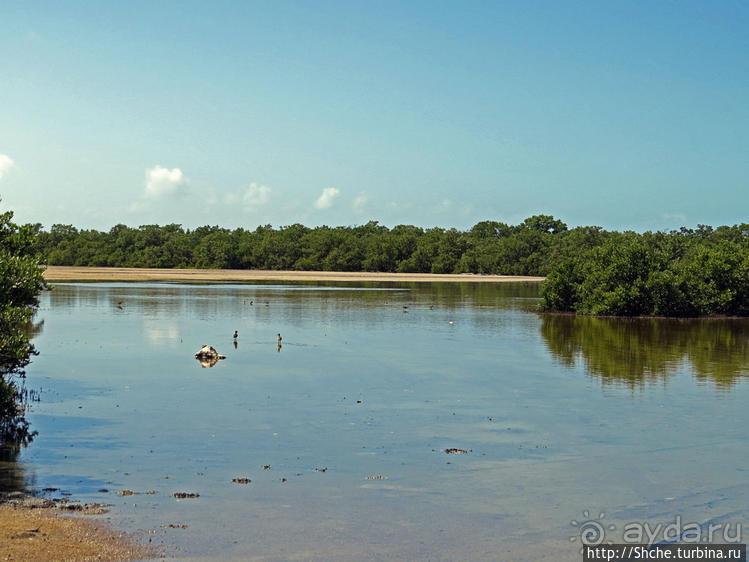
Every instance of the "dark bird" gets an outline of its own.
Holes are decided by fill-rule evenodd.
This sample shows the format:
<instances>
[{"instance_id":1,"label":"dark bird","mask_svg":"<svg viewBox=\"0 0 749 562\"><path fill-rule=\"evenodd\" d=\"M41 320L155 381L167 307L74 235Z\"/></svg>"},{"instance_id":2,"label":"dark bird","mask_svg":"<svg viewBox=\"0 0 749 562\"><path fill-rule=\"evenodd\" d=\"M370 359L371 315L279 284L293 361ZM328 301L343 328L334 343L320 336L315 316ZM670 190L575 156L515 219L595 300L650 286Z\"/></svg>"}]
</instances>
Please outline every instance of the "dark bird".
<instances>
[{"instance_id":1,"label":"dark bird","mask_svg":"<svg viewBox=\"0 0 749 562\"><path fill-rule=\"evenodd\" d=\"M277 336L277 341L280 343L282 341L282 337L280 333L278 333Z\"/></svg>"},{"instance_id":2,"label":"dark bird","mask_svg":"<svg viewBox=\"0 0 749 562\"><path fill-rule=\"evenodd\" d=\"M235 341L238 337L238 331L235 330L235 331L233 335L233 339L235 339Z\"/></svg>"}]
</instances>

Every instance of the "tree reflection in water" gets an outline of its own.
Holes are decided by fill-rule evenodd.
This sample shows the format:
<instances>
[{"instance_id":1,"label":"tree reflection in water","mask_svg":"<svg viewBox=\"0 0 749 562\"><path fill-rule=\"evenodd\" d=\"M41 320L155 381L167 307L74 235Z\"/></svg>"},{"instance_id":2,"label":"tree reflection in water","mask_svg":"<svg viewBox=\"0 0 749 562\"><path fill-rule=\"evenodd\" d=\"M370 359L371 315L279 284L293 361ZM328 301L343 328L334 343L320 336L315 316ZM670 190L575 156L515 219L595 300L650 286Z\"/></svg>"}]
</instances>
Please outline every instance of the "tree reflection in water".
<instances>
[{"instance_id":1,"label":"tree reflection in water","mask_svg":"<svg viewBox=\"0 0 749 562\"><path fill-rule=\"evenodd\" d=\"M29 484L23 466L19 461L21 449L27 447L39 432L32 431L29 423L25 417L30 401L38 400L39 393L26 388L24 371L19 372L5 375L6 389L10 394L6 399L10 404L5 406L6 414L9 410L13 414L0 417L0 492L21 491L29 488ZM40 334L43 329L43 321L39 322L30 322L25 329L30 339Z\"/></svg>"},{"instance_id":2,"label":"tree reflection in water","mask_svg":"<svg viewBox=\"0 0 749 562\"><path fill-rule=\"evenodd\" d=\"M589 374L600 378L604 384L624 384L631 387L669 379L686 361L697 379L712 381L719 388L730 388L742 377L749 376L749 321L745 319L700 319L602 318L567 315L542 315L541 333L548 351L563 365L571 367L581 361Z\"/></svg>"},{"instance_id":3,"label":"tree reflection in water","mask_svg":"<svg viewBox=\"0 0 749 562\"><path fill-rule=\"evenodd\" d=\"M21 446L13 443L0 445L0 493L4 492L21 491L27 489L26 475L22 463L19 462L19 458Z\"/></svg>"}]
</instances>

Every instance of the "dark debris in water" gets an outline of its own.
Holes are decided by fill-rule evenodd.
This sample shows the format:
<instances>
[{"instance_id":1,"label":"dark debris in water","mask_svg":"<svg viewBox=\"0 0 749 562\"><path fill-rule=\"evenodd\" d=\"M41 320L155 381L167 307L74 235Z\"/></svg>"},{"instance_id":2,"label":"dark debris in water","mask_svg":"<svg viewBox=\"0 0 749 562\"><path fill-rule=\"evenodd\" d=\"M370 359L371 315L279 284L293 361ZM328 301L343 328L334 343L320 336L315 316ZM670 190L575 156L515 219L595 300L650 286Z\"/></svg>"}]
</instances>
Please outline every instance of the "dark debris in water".
<instances>
[{"instance_id":1,"label":"dark debris in water","mask_svg":"<svg viewBox=\"0 0 749 562\"><path fill-rule=\"evenodd\" d=\"M232 481L234 483L243 484L247 484L251 483L251 480L248 478L242 477L240 478L233 478Z\"/></svg>"},{"instance_id":2,"label":"dark debris in water","mask_svg":"<svg viewBox=\"0 0 749 562\"><path fill-rule=\"evenodd\" d=\"M464 449L456 448L447 448L449 449L445 449L445 453L448 454L466 454L470 451Z\"/></svg>"},{"instance_id":3,"label":"dark debris in water","mask_svg":"<svg viewBox=\"0 0 749 562\"><path fill-rule=\"evenodd\" d=\"M93 503L82 504L76 503L69 503L56 506L63 510L79 512L91 515L96 515L108 513L109 510L105 508L112 506L111 504Z\"/></svg>"},{"instance_id":4,"label":"dark debris in water","mask_svg":"<svg viewBox=\"0 0 749 562\"><path fill-rule=\"evenodd\" d=\"M180 492L176 492L172 494L174 498L181 499L186 499L199 498L199 493Z\"/></svg>"}]
</instances>

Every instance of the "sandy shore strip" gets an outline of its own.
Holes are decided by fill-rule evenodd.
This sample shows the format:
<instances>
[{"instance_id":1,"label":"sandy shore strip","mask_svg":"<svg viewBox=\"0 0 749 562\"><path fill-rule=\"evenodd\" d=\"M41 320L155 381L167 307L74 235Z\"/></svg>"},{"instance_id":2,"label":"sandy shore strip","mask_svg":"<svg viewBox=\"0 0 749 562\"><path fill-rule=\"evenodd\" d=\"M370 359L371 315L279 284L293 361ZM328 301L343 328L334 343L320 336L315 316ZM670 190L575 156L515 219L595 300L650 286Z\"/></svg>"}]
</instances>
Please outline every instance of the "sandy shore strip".
<instances>
[{"instance_id":1,"label":"sandy shore strip","mask_svg":"<svg viewBox=\"0 0 749 562\"><path fill-rule=\"evenodd\" d=\"M112 561L141 560L159 555L155 550L138 544L135 538L113 530L100 520L91 520L67 516L72 511L49 500L27 497L9 500L0 498L0 552L3 560L43 562L54 561ZM89 506L79 506L78 512L85 514L98 514L106 510L93 509Z\"/></svg>"},{"instance_id":2,"label":"sandy shore strip","mask_svg":"<svg viewBox=\"0 0 749 562\"><path fill-rule=\"evenodd\" d=\"M480 283L522 282L542 282L545 277L460 274L385 273L371 272L288 271L252 270L179 269L130 268L56 266L48 266L44 274L46 280L52 282L79 281L128 281L215 282L291 281L302 282L441 282Z\"/></svg>"}]
</instances>

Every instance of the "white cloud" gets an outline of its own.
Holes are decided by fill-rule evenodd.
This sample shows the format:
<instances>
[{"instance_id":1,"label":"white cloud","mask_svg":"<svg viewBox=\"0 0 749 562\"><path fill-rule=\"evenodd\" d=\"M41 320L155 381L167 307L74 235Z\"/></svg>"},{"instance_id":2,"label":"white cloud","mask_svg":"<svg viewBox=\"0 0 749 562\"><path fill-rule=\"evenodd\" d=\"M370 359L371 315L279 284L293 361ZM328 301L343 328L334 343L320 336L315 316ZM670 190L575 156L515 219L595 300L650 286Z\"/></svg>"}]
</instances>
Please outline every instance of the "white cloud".
<instances>
[{"instance_id":1,"label":"white cloud","mask_svg":"<svg viewBox=\"0 0 749 562\"><path fill-rule=\"evenodd\" d=\"M271 189L267 186L263 185L259 185L253 182L248 187L245 191L242 197L242 200L245 205L252 207L264 205L270 201Z\"/></svg>"},{"instance_id":2,"label":"white cloud","mask_svg":"<svg viewBox=\"0 0 749 562\"><path fill-rule=\"evenodd\" d=\"M146 170L145 185L145 194L147 197L156 198L175 195L179 192L181 187L186 183L186 179L182 171L178 168L168 169L157 165L153 168Z\"/></svg>"},{"instance_id":3,"label":"white cloud","mask_svg":"<svg viewBox=\"0 0 749 562\"><path fill-rule=\"evenodd\" d=\"M368 201L368 197L364 193L360 193L353 201L352 208L355 212L359 214L363 212L366 205Z\"/></svg>"},{"instance_id":4,"label":"white cloud","mask_svg":"<svg viewBox=\"0 0 749 562\"><path fill-rule=\"evenodd\" d=\"M10 157L4 154L0 154L0 179L2 179L5 174L14 166L14 162Z\"/></svg>"},{"instance_id":5,"label":"white cloud","mask_svg":"<svg viewBox=\"0 0 749 562\"><path fill-rule=\"evenodd\" d=\"M340 190L334 187L327 187L323 189L322 193L315 202L314 205L315 209L324 210L330 208L333 204L334 200L339 196Z\"/></svg>"},{"instance_id":6,"label":"white cloud","mask_svg":"<svg viewBox=\"0 0 749 562\"><path fill-rule=\"evenodd\" d=\"M251 208L262 206L267 204L270 200L272 191L270 187L252 182L248 187L227 193L222 197L224 204L233 206L242 205Z\"/></svg>"}]
</instances>

